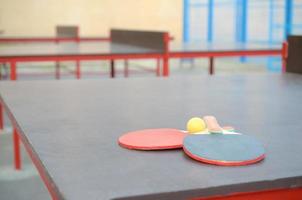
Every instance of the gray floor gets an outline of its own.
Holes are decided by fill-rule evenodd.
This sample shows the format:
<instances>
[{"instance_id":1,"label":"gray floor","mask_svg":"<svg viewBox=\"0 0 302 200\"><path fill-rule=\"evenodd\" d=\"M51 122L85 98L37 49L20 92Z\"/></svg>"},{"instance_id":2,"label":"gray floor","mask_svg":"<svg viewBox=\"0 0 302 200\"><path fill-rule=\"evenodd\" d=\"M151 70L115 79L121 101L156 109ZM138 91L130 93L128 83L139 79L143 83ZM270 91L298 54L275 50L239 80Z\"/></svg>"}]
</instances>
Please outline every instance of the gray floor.
<instances>
[{"instance_id":1,"label":"gray floor","mask_svg":"<svg viewBox=\"0 0 302 200\"><path fill-rule=\"evenodd\" d=\"M5 122L5 130L0 132L0 200L48 200L50 197L46 188L41 180L35 167L32 163L25 150L22 147L22 153L23 167L21 171L15 171L13 167L13 160L12 137L9 120L6 117ZM216 67L216 73L268 73L265 64L257 62L255 63L239 63L237 59L218 59L215 61ZM18 66L19 80L54 79L54 70L53 63L26 63ZM188 60L181 62L178 60L171 60L171 76L179 76L207 74L207 60L203 59L199 59L192 62ZM91 78L98 79L105 78L109 78L108 71L108 62L90 62L88 63L82 63L83 79ZM130 61L130 78L141 76L148 77L155 77L154 67L156 63L153 61ZM74 69L73 63L62 63L63 79L74 79L73 69ZM118 78L123 78L123 62L118 62ZM142 71L142 65L147 66Z\"/></svg>"},{"instance_id":2,"label":"gray floor","mask_svg":"<svg viewBox=\"0 0 302 200\"><path fill-rule=\"evenodd\" d=\"M46 188L41 180L35 167L32 163L24 148L22 147L22 170L18 171L14 170L13 163L13 156L12 135L12 131L11 126L6 116L5 119L5 129L0 132L0 200L46 200L51 199Z\"/></svg>"}]
</instances>

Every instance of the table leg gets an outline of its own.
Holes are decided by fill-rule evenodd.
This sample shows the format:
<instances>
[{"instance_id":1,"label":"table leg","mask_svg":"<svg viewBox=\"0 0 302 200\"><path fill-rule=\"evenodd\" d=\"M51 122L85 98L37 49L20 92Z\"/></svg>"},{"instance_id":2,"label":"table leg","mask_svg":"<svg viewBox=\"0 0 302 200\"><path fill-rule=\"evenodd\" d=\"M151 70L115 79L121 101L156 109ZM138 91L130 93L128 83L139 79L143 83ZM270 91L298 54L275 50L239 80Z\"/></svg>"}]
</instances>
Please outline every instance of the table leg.
<instances>
[{"instance_id":1,"label":"table leg","mask_svg":"<svg viewBox=\"0 0 302 200\"><path fill-rule=\"evenodd\" d=\"M12 80L16 80L17 78L17 71L16 67L17 69L16 62L17 61L11 61L10 64L11 69L10 78Z\"/></svg>"},{"instance_id":2,"label":"table leg","mask_svg":"<svg viewBox=\"0 0 302 200\"><path fill-rule=\"evenodd\" d=\"M115 76L115 69L114 60L111 60L110 62L111 74L111 78L114 78Z\"/></svg>"},{"instance_id":3,"label":"table leg","mask_svg":"<svg viewBox=\"0 0 302 200\"><path fill-rule=\"evenodd\" d=\"M3 106L1 102L0 103L0 130L3 130L4 126L4 119L3 110Z\"/></svg>"},{"instance_id":4,"label":"table leg","mask_svg":"<svg viewBox=\"0 0 302 200\"><path fill-rule=\"evenodd\" d=\"M214 57L210 57L209 60L209 74L212 75L214 74Z\"/></svg>"},{"instance_id":5,"label":"table leg","mask_svg":"<svg viewBox=\"0 0 302 200\"><path fill-rule=\"evenodd\" d=\"M14 162L15 168L16 170L20 170L21 168L21 159L20 144L20 140L19 135L15 127L13 129L13 136L14 152Z\"/></svg>"},{"instance_id":6,"label":"table leg","mask_svg":"<svg viewBox=\"0 0 302 200\"><path fill-rule=\"evenodd\" d=\"M79 79L81 78L81 73L80 66L80 62L78 59L76 62L76 78Z\"/></svg>"},{"instance_id":7,"label":"table leg","mask_svg":"<svg viewBox=\"0 0 302 200\"><path fill-rule=\"evenodd\" d=\"M55 67L55 77L56 79L60 79L60 62L57 61Z\"/></svg>"},{"instance_id":8,"label":"table leg","mask_svg":"<svg viewBox=\"0 0 302 200\"><path fill-rule=\"evenodd\" d=\"M282 72L284 73L286 72L287 58L287 52L288 46L287 42L284 42L282 45Z\"/></svg>"},{"instance_id":9,"label":"table leg","mask_svg":"<svg viewBox=\"0 0 302 200\"><path fill-rule=\"evenodd\" d=\"M168 75L169 77L169 58L166 56L164 56L163 59L163 76L167 77Z\"/></svg>"},{"instance_id":10,"label":"table leg","mask_svg":"<svg viewBox=\"0 0 302 200\"><path fill-rule=\"evenodd\" d=\"M156 70L156 76L160 76L160 68L161 67L160 63L161 65L160 60L158 57L157 61Z\"/></svg>"},{"instance_id":11,"label":"table leg","mask_svg":"<svg viewBox=\"0 0 302 200\"><path fill-rule=\"evenodd\" d=\"M124 77L128 77L129 75L128 61L129 60L125 59L124 68Z\"/></svg>"}]
</instances>

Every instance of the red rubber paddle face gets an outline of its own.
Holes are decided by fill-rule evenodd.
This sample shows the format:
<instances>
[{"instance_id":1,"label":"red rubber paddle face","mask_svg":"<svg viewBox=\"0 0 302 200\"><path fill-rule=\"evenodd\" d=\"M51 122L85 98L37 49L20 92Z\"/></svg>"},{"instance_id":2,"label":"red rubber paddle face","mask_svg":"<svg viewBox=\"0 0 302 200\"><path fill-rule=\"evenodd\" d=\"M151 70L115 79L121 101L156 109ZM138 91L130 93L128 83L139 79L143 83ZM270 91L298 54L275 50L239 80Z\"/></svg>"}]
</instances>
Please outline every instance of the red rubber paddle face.
<instances>
[{"instance_id":1,"label":"red rubber paddle face","mask_svg":"<svg viewBox=\"0 0 302 200\"><path fill-rule=\"evenodd\" d=\"M119 145L125 148L131 149L144 150L158 150L173 149L182 148L183 146L183 141L187 134L179 130L175 129L144 129L146 130L141 130L127 133L121 136L118 140Z\"/></svg>"}]
</instances>

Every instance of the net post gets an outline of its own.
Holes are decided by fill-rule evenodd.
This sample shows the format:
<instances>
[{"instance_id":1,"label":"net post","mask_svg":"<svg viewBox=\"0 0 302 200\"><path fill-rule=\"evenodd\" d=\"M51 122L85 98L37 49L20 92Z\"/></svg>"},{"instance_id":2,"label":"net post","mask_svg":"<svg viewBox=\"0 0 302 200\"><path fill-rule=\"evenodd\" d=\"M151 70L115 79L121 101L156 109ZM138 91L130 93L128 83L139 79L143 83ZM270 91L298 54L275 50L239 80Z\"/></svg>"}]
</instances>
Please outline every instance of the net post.
<instances>
[{"instance_id":1,"label":"net post","mask_svg":"<svg viewBox=\"0 0 302 200\"><path fill-rule=\"evenodd\" d=\"M287 64L286 62L288 54L288 42L286 41L282 43L282 73L285 73L286 71L286 64Z\"/></svg>"}]
</instances>

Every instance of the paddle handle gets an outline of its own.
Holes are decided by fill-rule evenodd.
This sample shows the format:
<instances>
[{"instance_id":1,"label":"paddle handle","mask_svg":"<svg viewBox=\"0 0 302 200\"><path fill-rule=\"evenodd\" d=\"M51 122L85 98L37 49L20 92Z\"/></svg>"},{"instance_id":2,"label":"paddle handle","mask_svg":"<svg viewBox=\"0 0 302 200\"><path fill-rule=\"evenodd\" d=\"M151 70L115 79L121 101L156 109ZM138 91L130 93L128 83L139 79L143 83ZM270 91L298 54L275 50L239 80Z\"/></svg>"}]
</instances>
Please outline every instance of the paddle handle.
<instances>
[{"instance_id":1,"label":"paddle handle","mask_svg":"<svg viewBox=\"0 0 302 200\"><path fill-rule=\"evenodd\" d=\"M216 133L222 133L223 131L223 130L219 124L218 125L217 119L213 116L206 116L203 118L206 124L209 131L209 132Z\"/></svg>"}]
</instances>

